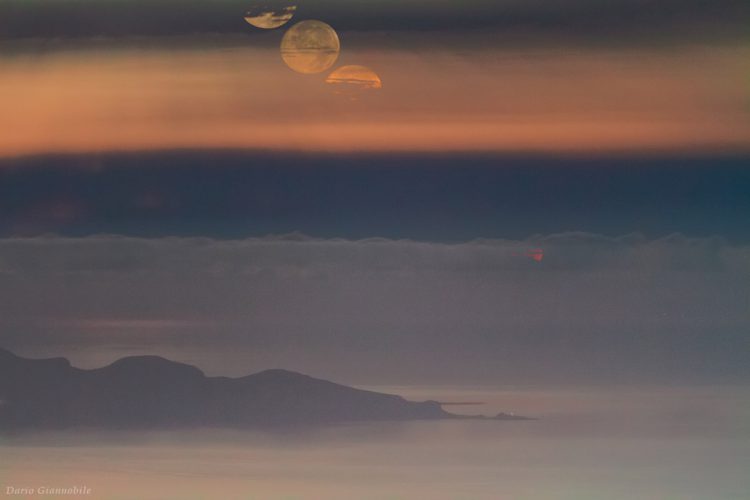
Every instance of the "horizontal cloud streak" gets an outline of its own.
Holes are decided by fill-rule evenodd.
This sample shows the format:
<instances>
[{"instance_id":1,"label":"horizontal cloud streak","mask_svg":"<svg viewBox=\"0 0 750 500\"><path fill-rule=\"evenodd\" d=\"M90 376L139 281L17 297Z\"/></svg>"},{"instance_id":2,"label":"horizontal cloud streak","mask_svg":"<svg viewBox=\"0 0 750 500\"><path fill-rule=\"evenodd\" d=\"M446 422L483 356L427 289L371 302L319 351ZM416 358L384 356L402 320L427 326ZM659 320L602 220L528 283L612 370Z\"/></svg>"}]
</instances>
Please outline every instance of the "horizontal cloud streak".
<instances>
[{"instance_id":1,"label":"horizontal cloud streak","mask_svg":"<svg viewBox=\"0 0 750 500\"><path fill-rule=\"evenodd\" d=\"M348 49L341 63L354 62L370 65L382 78L384 88L355 102L336 94L323 80L308 80L288 70L280 61L277 48L238 46L225 40L203 48L184 50L98 47L5 57L0 68L0 106L5 110L0 122L0 157L62 152L130 151L189 148L231 148L282 151L388 151L457 151L586 153L648 151L746 151L750 149L750 124L747 107L748 92L745 75L748 47L688 47L652 52L635 49L566 51L558 48L534 49L472 50L462 55L421 44L409 49Z\"/></svg>"},{"instance_id":2,"label":"horizontal cloud streak","mask_svg":"<svg viewBox=\"0 0 750 500\"><path fill-rule=\"evenodd\" d=\"M95 236L83 238L48 237L0 239L0 270L7 273L176 272L182 273L188 268L194 273L228 274L233 275L273 269L348 268L377 271L392 270L451 272L484 272L489 270L530 269L542 266L544 270L613 270L668 271L681 270L698 272L717 271L733 273L750 272L750 248L730 245L721 238L690 238L677 234L654 240L635 234L614 238L589 233L571 232L545 236L534 236L526 240L479 239L455 244L372 238L358 240L313 238L298 233L240 240L218 240L207 238L171 238L151 239L116 236ZM543 265L524 258L529 248L543 248L545 256Z\"/></svg>"}]
</instances>

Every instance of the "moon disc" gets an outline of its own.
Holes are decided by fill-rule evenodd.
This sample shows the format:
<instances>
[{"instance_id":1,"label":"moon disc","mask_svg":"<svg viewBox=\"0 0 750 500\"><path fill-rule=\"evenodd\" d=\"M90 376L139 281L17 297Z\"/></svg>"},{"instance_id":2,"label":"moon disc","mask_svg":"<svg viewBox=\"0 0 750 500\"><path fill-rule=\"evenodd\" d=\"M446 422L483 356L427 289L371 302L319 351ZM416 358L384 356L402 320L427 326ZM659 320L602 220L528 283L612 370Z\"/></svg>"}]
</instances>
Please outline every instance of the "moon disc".
<instances>
[{"instance_id":1,"label":"moon disc","mask_svg":"<svg viewBox=\"0 0 750 500\"><path fill-rule=\"evenodd\" d=\"M282 26L291 20L296 10L296 5L285 2L275 2L273 3L256 4L247 11L244 17L245 21L256 27L264 29L274 29Z\"/></svg>"},{"instance_id":2,"label":"moon disc","mask_svg":"<svg viewBox=\"0 0 750 500\"><path fill-rule=\"evenodd\" d=\"M337 34L331 26L323 22L314 20L307 20L298 23L291 27L285 34L281 43L281 55L285 63L294 71L305 74L319 73L331 68L338 58L340 50L340 42Z\"/></svg>"},{"instance_id":3,"label":"moon disc","mask_svg":"<svg viewBox=\"0 0 750 500\"><path fill-rule=\"evenodd\" d=\"M337 68L326 78L326 83L330 84L342 89L346 88L354 90L369 90L382 88L382 82L379 76L371 69L365 66L357 65L348 65Z\"/></svg>"}]
</instances>

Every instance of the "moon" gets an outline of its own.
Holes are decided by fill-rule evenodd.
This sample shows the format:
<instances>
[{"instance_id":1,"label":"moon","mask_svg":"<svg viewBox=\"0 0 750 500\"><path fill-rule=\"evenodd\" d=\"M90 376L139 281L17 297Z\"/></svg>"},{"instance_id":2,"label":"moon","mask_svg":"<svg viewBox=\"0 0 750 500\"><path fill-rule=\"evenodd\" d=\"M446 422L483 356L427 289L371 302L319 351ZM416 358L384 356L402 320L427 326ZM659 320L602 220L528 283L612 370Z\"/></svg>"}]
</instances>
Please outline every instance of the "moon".
<instances>
[{"instance_id":1,"label":"moon","mask_svg":"<svg viewBox=\"0 0 750 500\"><path fill-rule=\"evenodd\" d=\"M340 42L336 31L329 25L321 21L313 20L306 20L296 24L287 30L282 40L280 49L282 58L289 68L299 73L308 74L320 73L332 67L338 58L340 51Z\"/></svg>"},{"instance_id":2,"label":"moon","mask_svg":"<svg viewBox=\"0 0 750 500\"><path fill-rule=\"evenodd\" d=\"M373 90L382 88L382 82L379 76L371 69L365 66L357 65L346 65L338 68L331 73L326 79L326 83L333 85L339 90L349 89L350 90Z\"/></svg>"},{"instance_id":3,"label":"moon","mask_svg":"<svg viewBox=\"0 0 750 500\"><path fill-rule=\"evenodd\" d=\"M278 1L272 4L257 4L252 6L246 13L244 17L245 21L256 27L264 29L275 29L282 26L291 20L296 10L297 6L286 2L280 2Z\"/></svg>"}]
</instances>

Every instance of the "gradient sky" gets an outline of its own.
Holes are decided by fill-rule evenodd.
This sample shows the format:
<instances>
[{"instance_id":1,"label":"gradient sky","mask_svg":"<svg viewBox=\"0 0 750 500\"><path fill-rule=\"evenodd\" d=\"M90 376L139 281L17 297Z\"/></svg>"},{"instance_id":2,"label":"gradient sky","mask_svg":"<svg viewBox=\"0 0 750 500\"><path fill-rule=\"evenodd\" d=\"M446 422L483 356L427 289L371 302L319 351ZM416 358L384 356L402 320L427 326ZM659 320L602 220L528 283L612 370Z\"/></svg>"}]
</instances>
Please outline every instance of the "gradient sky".
<instances>
[{"instance_id":1,"label":"gradient sky","mask_svg":"<svg viewBox=\"0 0 750 500\"><path fill-rule=\"evenodd\" d=\"M383 89L341 96L319 75L297 75L284 65L277 50L284 28L264 33L244 23L245 2L42 0L5 0L0 11L0 344L26 355L66 355L82 366L97 366L124 354L155 353L195 363L211 374L239 374L279 366L361 383L685 382L749 382L750 328L750 8L745 1L558 1L322 1L300 5L293 22L313 17L338 29L343 49L338 64L367 65L382 78ZM534 248L545 252L541 263L527 257Z\"/></svg>"},{"instance_id":2,"label":"gradient sky","mask_svg":"<svg viewBox=\"0 0 750 500\"><path fill-rule=\"evenodd\" d=\"M313 151L459 151L580 153L650 151L749 151L750 129L747 62L750 58L746 22L750 18L745 2L654 2L623 0L602 6L589 1L485 2L317 2L301 6L294 19L319 18L339 29L343 47L339 64L369 65L385 81L382 89L354 102L334 93L324 78L304 77L289 71L279 60L278 44L284 29L268 32L250 27L240 16L242 2L37 1L4 3L0 102L3 112L0 156L19 156L42 153L158 150L191 147Z\"/></svg>"}]
</instances>

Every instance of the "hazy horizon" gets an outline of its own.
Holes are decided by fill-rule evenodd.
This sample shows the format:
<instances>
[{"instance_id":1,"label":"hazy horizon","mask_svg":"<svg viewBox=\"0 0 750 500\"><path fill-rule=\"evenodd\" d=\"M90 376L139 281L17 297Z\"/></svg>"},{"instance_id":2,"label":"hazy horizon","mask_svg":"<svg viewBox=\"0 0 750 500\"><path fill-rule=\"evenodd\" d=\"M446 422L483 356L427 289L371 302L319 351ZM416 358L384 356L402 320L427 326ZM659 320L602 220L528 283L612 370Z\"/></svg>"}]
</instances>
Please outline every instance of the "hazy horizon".
<instances>
[{"instance_id":1,"label":"hazy horizon","mask_svg":"<svg viewBox=\"0 0 750 500\"><path fill-rule=\"evenodd\" d=\"M73 431L36 433L5 437L0 443L0 473L6 484L16 487L47 485L91 487L93 498L193 499L214 498L218 490L224 499L335 499L408 500L427 497L441 500L506 498L536 500L610 499L615 500L678 498L682 500L739 500L750 487L745 466L750 456L747 421L750 416L750 391L691 388L680 392L646 389L635 391L612 390L484 391L485 410L500 408L539 415L541 420L525 422L469 421L365 423L260 433L219 430L136 432ZM415 397L476 398L477 393L423 389L412 393Z\"/></svg>"}]
</instances>

